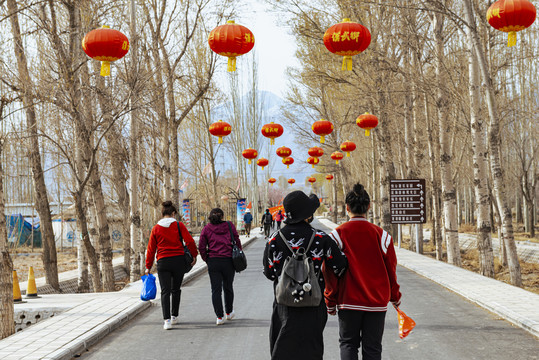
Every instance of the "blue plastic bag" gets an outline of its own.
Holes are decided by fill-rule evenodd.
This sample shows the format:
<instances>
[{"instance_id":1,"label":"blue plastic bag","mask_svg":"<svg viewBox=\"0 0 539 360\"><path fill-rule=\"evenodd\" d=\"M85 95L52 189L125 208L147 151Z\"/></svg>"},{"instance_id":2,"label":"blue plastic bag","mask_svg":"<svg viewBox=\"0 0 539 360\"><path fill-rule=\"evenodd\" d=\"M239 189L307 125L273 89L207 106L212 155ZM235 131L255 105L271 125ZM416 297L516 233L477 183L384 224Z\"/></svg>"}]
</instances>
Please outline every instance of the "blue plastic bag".
<instances>
[{"instance_id":1,"label":"blue plastic bag","mask_svg":"<svg viewBox=\"0 0 539 360\"><path fill-rule=\"evenodd\" d=\"M156 294L157 290L156 285L156 280L155 276L150 273L151 274L141 276L142 282L142 288L140 298L144 301L148 301L156 298Z\"/></svg>"}]
</instances>

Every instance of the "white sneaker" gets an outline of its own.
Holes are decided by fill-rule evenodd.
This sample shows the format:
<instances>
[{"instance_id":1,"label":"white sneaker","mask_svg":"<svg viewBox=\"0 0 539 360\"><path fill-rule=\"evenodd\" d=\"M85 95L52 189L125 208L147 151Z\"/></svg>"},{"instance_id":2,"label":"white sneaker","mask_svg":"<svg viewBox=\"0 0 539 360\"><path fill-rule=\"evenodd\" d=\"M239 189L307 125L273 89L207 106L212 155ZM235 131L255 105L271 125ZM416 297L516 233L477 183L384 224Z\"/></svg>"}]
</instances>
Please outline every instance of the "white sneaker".
<instances>
[{"instance_id":1,"label":"white sneaker","mask_svg":"<svg viewBox=\"0 0 539 360\"><path fill-rule=\"evenodd\" d=\"M224 324L224 319L222 318L217 318L216 323L216 325L220 325Z\"/></svg>"},{"instance_id":2,"label":"white sneaker","mask_svg":"<svg viewBox=\"0 0 539 360\"><path fill-rule=\"evenodd\" d=\"M178 321L177 317L173 316L171 318L171 324L174 325L178 324L179 321Z\"/></svg>"},{"instance_id":3,"label":"white sneaker","mask_svg":"<svg viewBox=\"0 0 539 360\"><path fill-rule=\"evenodd\" d=\"M235 311L230 312L232 313L226 314L226 320L230 320L234 319L235 315Z\"/></svg>"},{"instance_id":4,"label":"white sneaker","mask_svg":"<svg viewBox=\"0 0 539 360\"><path fill-rule=\"evenodd\" d=\"M164 326L162 327L166 330L168 330L172 328L171 320L169 319L168 319L164 321Z\"/></svg>"}]
</instances>

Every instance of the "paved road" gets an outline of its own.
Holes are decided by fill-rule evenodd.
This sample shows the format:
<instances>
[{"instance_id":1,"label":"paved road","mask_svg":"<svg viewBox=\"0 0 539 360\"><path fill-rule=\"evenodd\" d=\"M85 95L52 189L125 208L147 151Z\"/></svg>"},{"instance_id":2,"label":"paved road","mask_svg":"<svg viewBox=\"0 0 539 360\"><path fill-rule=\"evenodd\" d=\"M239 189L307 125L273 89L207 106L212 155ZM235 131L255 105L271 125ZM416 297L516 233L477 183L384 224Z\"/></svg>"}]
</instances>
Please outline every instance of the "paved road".
<instances>
[{"instance_id":1,"label":"paved road","mask_svg":"<svg viewBox=\"0 0 539 360\"><path fill-rule=\"evenodd\" d=\"M237 276L235 283L237 319L217 328L211 304L209 280L207 275L202 276L183 288L180 316L180 324L170 331L162 330L161 307L154 307L113 333L80 357L84 359L200 359L206 360L217 359L269 359L268 333L272 299L272 284L262 276L261 269L261 259L264 243L264 239L258 239L247 249L249 269ZM527 332L513 326L440 286L399 266L398 277L404 295L402 307L418 324L413 333L403 340L398 339L396 312L391 308L387 313L383 359L415 360L420 359L451 359L460 360L483 359L495 360L518 359L539 359L539 342ZM338 359L338 327L336 318L330 316L325 333L325 359Z\"/></svg>"}]
</instances>

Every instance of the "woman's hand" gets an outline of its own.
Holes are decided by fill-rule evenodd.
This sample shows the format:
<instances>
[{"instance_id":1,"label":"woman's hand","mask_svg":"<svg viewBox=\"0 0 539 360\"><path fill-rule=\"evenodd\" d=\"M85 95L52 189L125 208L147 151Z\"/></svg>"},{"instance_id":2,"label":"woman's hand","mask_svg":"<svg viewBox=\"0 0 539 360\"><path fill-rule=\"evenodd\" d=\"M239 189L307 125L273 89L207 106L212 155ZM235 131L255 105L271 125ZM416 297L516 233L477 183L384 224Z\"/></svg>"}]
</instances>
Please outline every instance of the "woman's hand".
<instances>
[{"instance_id":1,"label":"woman's hand","mask_svg":"<svg viewBox=\"0 0 539 360\"><path fill-rule=\"evenodd\" d=\"M150 273L150 269L146 269L145 272L146 276L147 275Z\"/></svg>"},{"instance_id":2,"label":"woman's hand","mask_svg":"<svg viewBox=\"0 0 539 360\"><path fill-rule=\"evenodd\" d=\"M193 262L192 260L191 266L194 266L195 265L197 261L197 257L194 257Z\"/></svg>"}]
</instances>

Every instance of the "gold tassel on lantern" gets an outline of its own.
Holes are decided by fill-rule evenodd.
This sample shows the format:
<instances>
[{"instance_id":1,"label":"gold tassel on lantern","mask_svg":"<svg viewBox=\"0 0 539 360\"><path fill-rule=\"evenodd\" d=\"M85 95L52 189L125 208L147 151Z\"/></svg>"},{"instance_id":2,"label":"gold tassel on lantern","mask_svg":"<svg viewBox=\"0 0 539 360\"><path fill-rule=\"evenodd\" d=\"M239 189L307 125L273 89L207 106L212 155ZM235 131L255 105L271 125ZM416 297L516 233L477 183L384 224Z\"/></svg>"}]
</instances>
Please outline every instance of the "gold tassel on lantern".
<instances>
[{"instance_id":1,"label":"gold tassel on lantern","mask_svg":"<svg viewBox=\"0 0 539 360\"><path fill-rule=\"evenodd\" d=\"M342 70L345 71L352 71L353 63L352 57L350 56L345 56L343 57Z\"/></svg>"},{"instance_id":2,"label":"gold tassel on lantern","mask_svg":"<svg viewBox=\"0 0 539 360\"><path fill-rule=\"evenodd\" d=\"M511 47L516 45L517 41L517 33L514 31L512 31L508 33L508 47Z\"/></svg>"},{"instance_id":3,"label":"gold tassel on lantern","mask_svg":"<svg viewBox=\"0 0 539 360\"><path fill-rule=\"evenodd\" d=\"M320 143L324 144L325 142L325 136L321 136L320 141Z\"/></svg>"},{"instance_id":4,"label":"gold tassel on lantern","mask_svg":"<svg viewBox=\"0 0 539 360\"><path fill-rule=\"evenodd\" d=\"M110 76L110 62L108 61L102 61L100 75L104 77L109 76Z\"/></svg>"},{"instance_id":5,"label":"gold tassel on lantern","mask_svg":"<svg viewBox=\"0 0 539 360\"><path fill-rule=\"evenodd\" d=\"M227 71L230 72L234 72L236 69L236 57L230 57L228 58L228 62Z\"/></svg>"},{"instance_id":6,"label":"gold tassel on lantern","mask_svg":"<svg viewBox=\"0 0 539 360\"><path fill-rule=\"evenodd\" d=\"M365 129L365 136L370 136L370 129Z\"/></svg>"},{"instance_id":7,"label":"gold tassel on lantern","mask_svg":"<svg viewBox=\"0 0 539 360\"><path fill-rule=\"evenodd\" d=\"M224 143L223 142L222 136L219 136L218 139L218 143L220 144Z\"/></svg>"}]
</instances>

